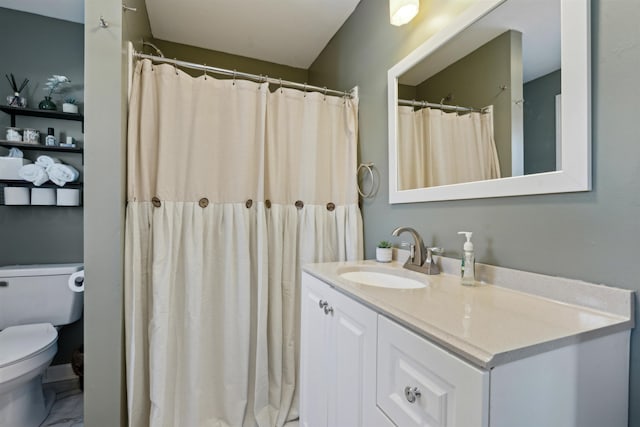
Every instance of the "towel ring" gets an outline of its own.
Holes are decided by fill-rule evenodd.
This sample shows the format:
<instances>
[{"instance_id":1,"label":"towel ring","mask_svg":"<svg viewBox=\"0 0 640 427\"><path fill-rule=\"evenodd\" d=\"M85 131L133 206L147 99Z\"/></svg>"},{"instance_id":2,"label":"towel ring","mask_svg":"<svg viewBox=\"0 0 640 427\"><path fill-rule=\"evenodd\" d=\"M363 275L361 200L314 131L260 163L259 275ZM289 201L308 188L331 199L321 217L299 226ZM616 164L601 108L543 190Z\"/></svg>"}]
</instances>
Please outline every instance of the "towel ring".
<instances>
[{"instance_id":1,"label":"towel ring","mask_svg":"<svg viewBox=\"0 0 640 427\"><path fill-rule=\"evenodd\" d=\"M370 162L371 163L362 163L358 166L356 174L358 177L360 172L363 168L367 170L369 174L371 181L371 188L368 193L364 193L360 187L360 183L357 183L358 192L362 198L367 199L373 197L375 190L374 179L374 175L373 171L374 163Z\"/></svg>"}]
</instances>

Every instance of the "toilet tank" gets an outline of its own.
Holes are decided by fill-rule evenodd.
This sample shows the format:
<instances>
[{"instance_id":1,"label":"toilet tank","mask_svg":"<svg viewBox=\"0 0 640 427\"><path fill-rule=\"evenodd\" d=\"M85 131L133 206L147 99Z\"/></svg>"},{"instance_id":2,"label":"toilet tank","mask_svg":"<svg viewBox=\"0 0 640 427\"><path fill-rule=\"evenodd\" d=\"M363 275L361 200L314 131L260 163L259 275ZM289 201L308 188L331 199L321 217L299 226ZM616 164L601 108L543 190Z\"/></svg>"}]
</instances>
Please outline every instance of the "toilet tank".
<instances>
[{"instance_id":1,"label":"toilet tank","mask_svg":"<svg viewBox=\"0 0 640 427\"><path fill-rule=\"evenodd\" d=\"M83 292L74 292L69 289L68 282L71 274L83 269L83 264L41 264L39 265L20 265L0 267L0 330L13 326L34 323L50 323L54 325L63 325L71 323L81 318L83 307Z\"/></svg>"}]
</instances>

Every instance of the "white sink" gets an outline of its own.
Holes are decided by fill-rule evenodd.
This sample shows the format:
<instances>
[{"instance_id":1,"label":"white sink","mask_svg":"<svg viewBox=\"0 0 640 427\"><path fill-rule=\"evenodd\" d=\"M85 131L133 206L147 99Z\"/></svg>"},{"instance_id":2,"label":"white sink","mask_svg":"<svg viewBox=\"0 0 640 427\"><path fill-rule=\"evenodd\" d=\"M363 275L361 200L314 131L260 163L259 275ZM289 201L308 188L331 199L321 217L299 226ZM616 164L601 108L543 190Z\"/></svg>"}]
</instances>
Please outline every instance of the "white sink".
<instances>
[{"instance_id":1,"label":"white sink","mask_svg":"<svg viewBox=\"0 0 640 427\"><path fill-rule=\"evenodd\" d=\"M411 278L396 274L366 269L359 269L357 270L348 270L338 274L340 277L346 280L365 285L379 287L395 289L417 289L426 287L426 279L424 282Z\"/></svg>"}]
</instances>

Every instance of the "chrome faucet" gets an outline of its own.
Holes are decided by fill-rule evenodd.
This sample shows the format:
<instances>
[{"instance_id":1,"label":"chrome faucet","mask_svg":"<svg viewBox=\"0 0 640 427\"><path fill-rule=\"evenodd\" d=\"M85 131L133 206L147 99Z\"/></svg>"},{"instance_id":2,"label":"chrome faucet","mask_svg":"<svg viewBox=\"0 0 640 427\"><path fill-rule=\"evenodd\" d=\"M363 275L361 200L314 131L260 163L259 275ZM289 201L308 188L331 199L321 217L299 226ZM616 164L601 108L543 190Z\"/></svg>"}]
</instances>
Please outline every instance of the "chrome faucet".
<instances>
[{"instance_id":1,"label":"chrome faucet","mask_svg":"<svg viewBox=\"0 0 640 427\"><path fill-rule=\"evenodd\" d=\"M440 273L439 267L435 264L432 254L442 254L444 249L436 247L425 247L423 240L416 230L412 228L403 226L395 229L392 233L393 236L399 236L402 232L407 232L411 234L414 240L414 244L410 244L410 255L403 267L413 271L415 271L431 275L436 275Z\"/></svg>"}]
</instances>

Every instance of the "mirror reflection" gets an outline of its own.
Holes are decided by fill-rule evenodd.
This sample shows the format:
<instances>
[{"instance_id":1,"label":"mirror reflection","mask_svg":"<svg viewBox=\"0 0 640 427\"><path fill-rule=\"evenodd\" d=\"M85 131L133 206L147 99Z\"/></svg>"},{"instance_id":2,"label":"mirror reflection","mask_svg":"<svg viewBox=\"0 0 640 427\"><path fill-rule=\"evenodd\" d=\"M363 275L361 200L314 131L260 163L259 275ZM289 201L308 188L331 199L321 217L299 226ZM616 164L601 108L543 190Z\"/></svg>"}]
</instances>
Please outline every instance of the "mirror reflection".
<instances>
[{"instance_id":1,"label":"mirror reflection","mask_svg":"<svg viewBox=\"0 0 640 427\"><path fill-rule=\"evenodd\" d=\"M560 0L509 0L441 46L398 78L397 133L397 190L405 190L502 178L561 170L560 111L561 93Z\"/></svg>"}]
</instances>

